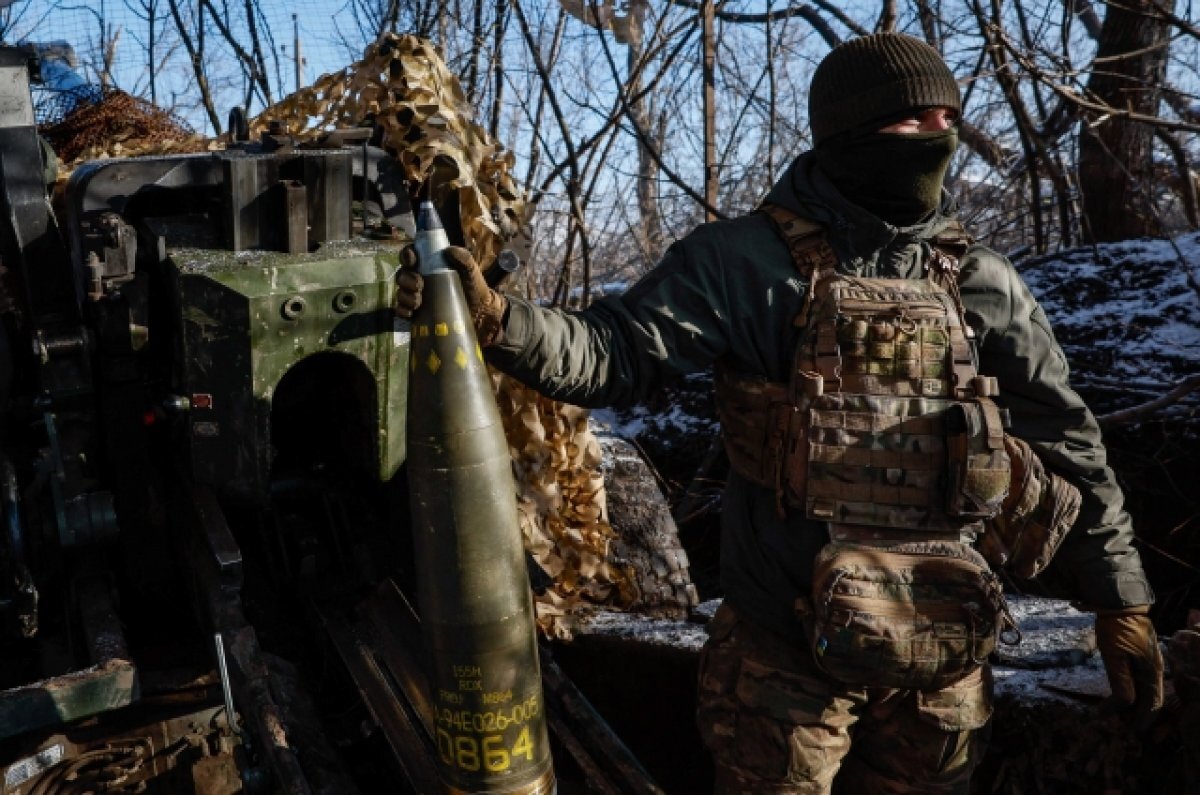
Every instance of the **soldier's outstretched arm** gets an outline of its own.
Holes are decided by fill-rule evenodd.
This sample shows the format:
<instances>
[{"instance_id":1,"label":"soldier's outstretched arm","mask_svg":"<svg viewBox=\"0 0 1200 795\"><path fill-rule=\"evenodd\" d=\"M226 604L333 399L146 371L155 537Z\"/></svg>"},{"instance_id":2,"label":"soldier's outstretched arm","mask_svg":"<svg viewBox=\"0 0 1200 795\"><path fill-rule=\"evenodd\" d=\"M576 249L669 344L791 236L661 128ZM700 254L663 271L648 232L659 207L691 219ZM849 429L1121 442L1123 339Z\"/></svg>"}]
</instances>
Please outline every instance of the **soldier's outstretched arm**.
<instances>
[{"instance_id":1,"label":"soldier's outstretched arm","mask_svg":"<svg viewBox=\"0 0 1200 795\"><path fill-rule=\"evenodd\" d=\"M729 338L722 267L705 234L694 234L674 245L654 269L622 295L602 298L583 311L548 309L511 296L499 341L488 352L488 360L502 370L551 397L587 407L628 404L649 395L669 377L705 369L728 348Z\"/></svg>"}]
</instances>

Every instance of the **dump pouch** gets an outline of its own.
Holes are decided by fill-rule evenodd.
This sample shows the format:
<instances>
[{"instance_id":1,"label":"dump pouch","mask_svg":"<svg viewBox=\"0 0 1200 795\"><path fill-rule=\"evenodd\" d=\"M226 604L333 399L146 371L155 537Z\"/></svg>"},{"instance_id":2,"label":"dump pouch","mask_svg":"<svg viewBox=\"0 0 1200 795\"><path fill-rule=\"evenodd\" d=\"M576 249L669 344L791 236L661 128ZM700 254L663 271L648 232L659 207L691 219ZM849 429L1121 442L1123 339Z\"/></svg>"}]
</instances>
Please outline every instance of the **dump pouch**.
<instances>
[{"instance_id":1,"label":"dump pouch","mask_svg":"<svg viewBox=\"0 0 1200 795\"><path fill-rule=\"evenodd\" d=\"M1023 579L1033 578L1047 566L1076 520L1081 504L1081 495L1077 488L1059 476L1047 470L1029 445L1017 438L1006 435L1004 442L1011 468L1011 482L1000 511L984 523L985 530L979 541L979 547L985 558L998 568L1002 568Z\"/></svg>"},{"instance_id":2,"label":"dump pouch","mask_svg":"<svg viewBox=\"0 0 1200 795\"><path fill-rule=\"evenodd\" d=\"M1004 443L1005 435L1000 411L989 397L977 397L971 400L955 403L948 408L946 415L947 478L946 511L949 516L967 519L988 519L999 511L1009 488L1010 478L1010 462Z\"/></svg>"},{"instance_id":3,"label":"dump pouch","mask_svg":"<svg viewBox=\"0 0 1200 795\"><path fill-rule=\"evenodd\" d=\"M938 690L949 686L978 669L996 647L1002 633L1016 630L997 579L979 553L964 543L951 541L925 541L883 545L835 542L825 546L815 561L811 614L803 617L816 664L832 677L848 683L905 689Z\"/></svg>"}]
</instances>

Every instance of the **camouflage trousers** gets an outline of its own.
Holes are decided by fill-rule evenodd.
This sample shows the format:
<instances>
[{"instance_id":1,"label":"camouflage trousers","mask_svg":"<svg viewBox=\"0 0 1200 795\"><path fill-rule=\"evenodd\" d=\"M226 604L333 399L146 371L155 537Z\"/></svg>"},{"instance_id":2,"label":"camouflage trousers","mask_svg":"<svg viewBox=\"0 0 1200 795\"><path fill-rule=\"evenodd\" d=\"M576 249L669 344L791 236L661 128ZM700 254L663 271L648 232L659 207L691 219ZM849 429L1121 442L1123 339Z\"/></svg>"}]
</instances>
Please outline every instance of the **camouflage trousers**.
<instances>
[{"instance_id":1,"label":"camouflage trousers","mask_svg":"<svg viewBox=\"0 0 1200 795\"><path fill-rule=\"evenodd\" d=\"M818 670L807 649L753 625L723 604L710 624L701 662L697 714L701 735L715 759L716 792L797 795L837 792L858 795L882 793L968 793L971 774L983 754L985 726L991 714L991 674L986 667L948 689L932 692L853 686L833 680Z\"/></svg>"}]
</instances>

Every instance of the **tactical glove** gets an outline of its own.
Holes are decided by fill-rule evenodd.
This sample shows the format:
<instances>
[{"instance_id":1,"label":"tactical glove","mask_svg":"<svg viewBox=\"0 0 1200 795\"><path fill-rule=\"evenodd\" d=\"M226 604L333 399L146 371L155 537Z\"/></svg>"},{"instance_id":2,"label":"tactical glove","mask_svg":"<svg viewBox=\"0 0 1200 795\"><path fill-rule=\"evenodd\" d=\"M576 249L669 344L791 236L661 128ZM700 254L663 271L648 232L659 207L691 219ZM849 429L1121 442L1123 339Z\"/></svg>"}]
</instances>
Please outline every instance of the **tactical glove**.
<instances>
[{"instance_id":1,"label":"tactical glove","mask_svg":"<svg viewBox=\"0 0 1200 795\"><path fill-rule=\"evenodd\" d=\"M1113 701L1133 707L1135 724L1139 729L1148 726L1154 714L1163 705L1163 662L1156 634L1148 614L1149 606L1138 606L1117 610L1098 610L1095 622L1096 640L1110 683Z\"/></svg>"},{"instance_id":2,"label":"tactical glove","mask_svg":"<svg viewBox=\"0 0 1200 795\"><path fill-rule=\"evenodd\" d=\"M406 247L399 252L401 267L394 276L396 290L393 305L394 312L399 317L410 320L421 303L423 284L423 279L416 270L418 257L414 248Z\"/></svg>"},{"instance_id":3,"label":"tactical glove","mask_svg":"<svg viewBox=\"0 0 1200 795\"><path fill-rule=\"evenodd\" d=\"M473 321L479 343L483 348L496 343L502 338L502 324L508 301L488 285L480 268L470 253L464 248L451 246L444 250L443 255L446 266L458 274L462 285L465 300ZM402 250L400 256L402 266L397 272L395 278L396 290L393 307L397 316L409 320L421 303L424 280L416 270L417 260L416 250L410 247Z\"/></svg>"},{"instance_id":4,"label":"tactical glove","mask_svg":"<svg viewBox=\"0 0 1200 795\"><path fill-rule=\"evenodd\" d=\"M444 250L445 265L458 273L461 280L465 299L475 327L479 344L484 348L497 343L503 338L503 319L508 307L507 299L488 285L481 269L467 249L459 247L452 246Z\"/></svg>"}]
</instances>

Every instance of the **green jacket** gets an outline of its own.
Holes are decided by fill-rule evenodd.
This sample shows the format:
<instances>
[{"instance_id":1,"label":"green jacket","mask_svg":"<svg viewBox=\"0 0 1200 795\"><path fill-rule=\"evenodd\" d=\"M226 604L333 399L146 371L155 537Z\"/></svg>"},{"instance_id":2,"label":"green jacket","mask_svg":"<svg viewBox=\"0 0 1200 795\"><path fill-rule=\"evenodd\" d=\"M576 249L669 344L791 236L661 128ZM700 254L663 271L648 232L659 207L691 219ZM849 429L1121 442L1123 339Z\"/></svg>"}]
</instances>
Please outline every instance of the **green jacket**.
<instances>
[{"instance_id":1,"label":"green jacket","mask_svg":"<svg viewBox=\"0 0 1200 795\"><path fill-rule=\"evenodd\" d=\"M554 398L589 407L628 404L649 395L671 377L710 368L719 359L732 370L785 382L800 331L792 326L806 291L783 241L764 214L702 225L671 247L658 266L621 296L602 299L581 312L551 310L512 298L501 344L489 350L489 359L501 369ZM1030 443L1047 465L1080 488L1084 502L1076 524L1051 567L1033 587L1101 609L1152 602L1121 493L1109 466L1096 420L1068 383L1068 366L1043 311L1009 261L986 247L974 246L962 258L961 292L967 318L977 335L981 373L998 378L1002 404L1010 410L1013 434ZM795 509L785 518L777 516L774 494L731 473L723 498L721 580L728 602L783 635L799 630L792 611L796 597L809 592L813 558L828 538L823 524L807 520ZM923 242L945 228L955 210L948 200L934 219L917 227L898 230L842 198L807 153L798 157L766 199L823 224L845 270L864 276L920 278Z\"/></svg>"}]
</instances>

